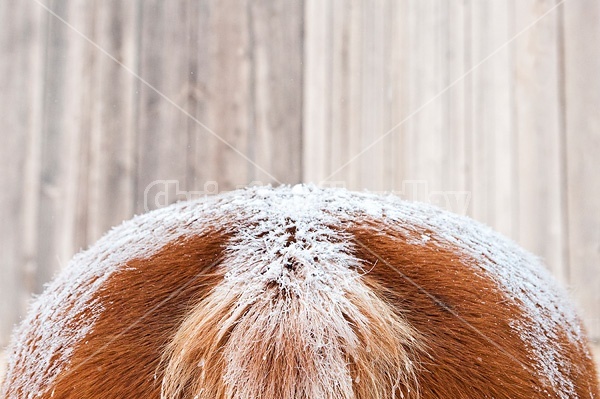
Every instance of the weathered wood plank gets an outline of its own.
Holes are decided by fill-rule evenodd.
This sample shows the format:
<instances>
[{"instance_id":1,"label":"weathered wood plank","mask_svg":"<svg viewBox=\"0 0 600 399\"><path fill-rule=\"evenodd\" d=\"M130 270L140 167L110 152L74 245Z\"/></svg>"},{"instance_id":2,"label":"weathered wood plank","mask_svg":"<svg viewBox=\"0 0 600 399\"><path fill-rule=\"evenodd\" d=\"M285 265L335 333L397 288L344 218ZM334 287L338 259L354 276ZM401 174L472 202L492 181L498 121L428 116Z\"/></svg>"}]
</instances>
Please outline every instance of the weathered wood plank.
<instances>
[{"instance_id":1,"label":"weathered wood plank","mask_svg":"<svg viewBox=\"0 0 600 399\"><path fill-rule=\"evenodd\" d=\"M600 68L600 48L597 43L600 38L600 3L595 1L579 1L564 3L564 73L566 114L563 140L565 144L567 173L567 190L566 195L568 218L569 281L573 294L579 303L588 326L591 337L597 341L600 340L600 323L597 318L600 307L600 224L600 181L598 177L600 146L600 83L598 72Z\"/></svg>"},{"instance_id":2,"label":"weathered wood plank","mask_svg":"<svg viewBox=\"0 0 600 399\"><path fill-rule=\"evenodd\" d=\"M218 174L219 187L226 189L249 183L256 165L241 157L241 153L248 158L249 140L247 133L251 127L253 117L250 104L251 46L249 35L249 1L215 1L211 3L210 36L210 68L209 97L211 101L207 120L211 129L229 144L218 140L214 156Z\"/></svg>"},{"instance_id":3,"label":"weathered wood plank","mask_svg":"<svg viewBox=\"0 0 600 399\"><path fill-rule=\"evenodd\" d=\"M255 120L252 84L253 56L250 35L250 6L248 1L209 1L207 7L208 19L202 19L203 26L199 26L198 41L193 48L194 54L198 54L197 63L206 67L197 72L204 74L201 81L202 92L197 102L201 125L191 126L194 130L192 146L194 150L194 170L204 176L195 184L202 185L209 181L217 182L219 190L226 190L249 183L258 175L256 169L274 180L272 174L255 161L250 141L255 139ZM207 36L202 38L201 31Z\"/></svg>"},{"instance_id":4,"label":"weathered wood plank","mask_svg":"<svg viewBox=\"0 0 600 399\"><path fill-rule=\"evenodd\" d=\"M142 212L147 209L153 209L176 201L178 192L187 190L186 184L188 141L188 116L184 113L190 111L189 99L190 77L193 72L189 68L189 59L192 55L191 50L186 44L189 39L189 20L195 16L188 14L188 2L182 0L167 3L160 1L147 1L141 2L140 16L139 75L146 82L139 84L137 119L135 126L137 132L136 153L137 165L136 212Z\"/></svg>"},{"instance_id":5,"label":"weathered wood plank","mask_svg":"<svg viewBox=\"0 0 600 399\"><path fill-rule=\"evenodd\" d=\"M403 191L406 180L410 178L410 165L411 160L408 143L410 128L410 120L405 120L411 111L409 77L411 62L411 56L407 49L411 39L411 26L409 18L409 4L406 0L392 3L391 17L392 21L392 34L394 39L391 44L391 61L392 65L391 82L391 106L390 117L392 125L395 129L391 134L391 146L394 150L389 164L393 169L393 180L390 188L399 193Z\"/></svg>"},{"instance_id":6,"label":"weathered wood plank","mask_svg":"<svg viewBox=\"0 0 600 399\"><path fill-rule=\"evenodd\" d=\"M255 167L251 169L250 179L266 183L276 183L275 179L290 184L300 182L302 169L302 113L303 71L302 64L303 50L302 43L303 5L302 1L286 2L257 1L248 3L250 20L249 28L251 59L251 74L249 78L250 93L249 104L251 116L248 145L254 161L268 172L272 177Z\"/></svg>"},{"instance_id":7,"label":"weathered wood plank","mask_svg":"<svg viewBox=\"0 0 600 399\"><path fill-rule=\"evenodd\" d=\"M210 23L211 13L211 2L207 1L188 3L187 11L191 17L186 23L189 37L185 45L189 51L188 68L190 72L187 96L189 103L190 114L199 121L207 123L210 107L213 100L209 95L209 87L211 79L211 53L209 49L212 27ZM204 190L218 190L218 166L213 159L219 141L210 135L210 133L193 118L188 118L187 125L188 142L187 181L188 189L199 193L199 197ZM210 184L211 180L216 184Z\"/></svg>"},{"instance_id":8,"label":"weathered wood plank","mask_svg":"<svg viewBox=\"0 0 600 399\"><path fill-rule=\"evenodd\" d=\"M600 37L600 6L591 0L568 3L546 16L504 48L510 38L556 5L559 0L437 2L433 0L384 1L377 6L361 1L252 2L244 0L98 2L48 0L48 6L155 88L157 93L34 2L6 1L0 3L0 105L9 111L0 120L0 131L6 132L0 152L0 167L8 189L0 193L0 248L2 252L0 290L0 347L6 344L14 322L23 314L29 292L38 290L73 253L134 212L145 211L144 191L153 180L173 180L173 185L155 186L149 197L166 190L160 204L148 204L150 209L181 198L175 191L224 190L252 182L340 181L350 189L399 190L412 199L431 200L460 213L459 204L440 203L431 197L432 191L472 191L470 214L510 236L545 259L554 275L569 285L582 310L592 337L599 343L600 265L600 181L597 177L600 147L600 79L600 49L595 44ZM363 154L353 158L401 121L401 125ZM419 179L427 186L402 186Z\"/></svg>"},{"instance_id":9,"label":"weathered wood plank","mask_svg":"<svg viewBox=\"0 0 600 399\"><path fill-rule=\"evenodd\" d=\"M345 173L340 176L331 175L337 169L362 150L362 136L363 116L361 112L357 112L362 103L363 89L362 80L364 72L362 68L362 60L366 55L360 43L363 39L364 24L363 18L365 3L361 1L354 1L351 6L348 17L348 41L347 48L339 50L346 52L348 61L346 84L348 88L348 128L347 132L339 132L347 137L347 141L344 146L344 138L339 139L341 146L346 149L346 155L331 164L336 168L328 173L333 181L340 180L341 183L345 182L346 186L351 189L360 189L362 181L360 170L361 164L352 162L340 171Z\"/></svg>"},{"instance_id":10,"label":"weathered wood plank","mask_svg":"<svg viewBox=\"0 0 600 399\"><path fill-rule=\"evenodd\" d=\"M118 63L97 49L91 46L93 53L87 67L92 73L91 91L93 100L83 99L88 102L89 112L88 120L89 128L79 133L89 140L89 155L86 160L89 168L87 178L87 212L88 224L85 238L89 242L94 242L111 227L132 216L134 212L134 205L136 146L136 127L137 93L141 84L137 78L122 65L133 71L137 69L138 44L137 39L139 26L137 2L110 1L97 8L92 22L96 25L96 44L113 57L117 59Z\"/></svg>"},{"instance_id":11,"label":"weathered wood plank","mask_svg":"<svg viewBox=\"0 0 600 399\"><path fill-rule=\"evenodd\" d=\"M367 189L381 191L386 189L385 184L387 180L385 175L385 166L389 161L386 157L386 143L389 147L390 136L380 139L390 130L390 109L388 100L389 92L388 60L390 39L389 35L390 13L390 6L388 1L384 1L377 5L366 3L362 8L362 17L361 64L361 101L360 106L355 112L361 112L361 135L360 150L371 147L359 156L354 158L356 154L348 154L352 164L356 164L359 171L359 186L352 189Z\"/></svg>"},{"instance_id":12,"label":"weathered wood plank","mask_svg":"<svg viewBox=\"0 0 600 399\"><path fill-rule=\"evenodd\" d=\"M330 95L331 111L329 116L331 125L329 140L330 151L327 161L327 174L331 173L347 156L351 144L349 139L350 123L350 92L354 83L349 77L350 59L350 52L357 48L350 41L351 16L352 10L357 8L357 1L348 2L332 2L330 21L331 27L331 35L330 62L332 70L331 77L331 91ZM342 172L331 177L335 180L343 180L345 185L353 184L347 180L347 173Z\"/></svg>"},{"instance_id":13,"label":"weathered wood plank","mask_svg":"<svg viewBox=\"0 0 600 399\"><path fill-rule=\"evenodd\" d=\"M488 223L497 230L511 237L516 236L516 222L515 218L517 199L514 185L517 180L516 152L513 122L512 90L513 86L511 67L513 60L511 51L507 43L511 38L511 20L510 8L512 3L501 0L484 2L471 2L470 28L471 58L469 68L474 68L471 74L471 135L470 139L473 195L472 199L471 214L475 219Z\"/></svg>"},{"instance_id":14,"label":"weathered wood plank","mask_svg":"<svg viewBox=\"0 0 600 399\"><path fill-rule=\"evenodd\" d=\"M332 76L331 53L332 27L331 23L332 13L332 2L314 0L306 0L304 15L304 85L303 108L303 181L318 183L327 177L330 171L328 165L328 157L331 152L329 139L329 133L331 129L331 108L330 104Z\"/></svg>"},{"instance_id":15,"label":"weathered wood plank","mask_svg":"<svg viewBox=\"0 0 600 399\"><path fill-rule=\"evenodd\" d=\"M59 262L53 273L65 266L74 253L88 245L87 228L87 209L88 205L87 184L88 174L89 136L93 93L91 81L94 73L93 67L93 55L98 51L86 40L95 40L95 30L94 17L96 9L94 4L79 0L68 2L64 13L49 16L62 27L56 32L67 44L66 49L58 48L54 49L57 62L54 66L58 68L62 66L65 70L62 77L51 85L45 85L58 93L53 99L56 105L56 111L52 110L44 116L47 121L56 118L57 124L48 123L49 129L61 129L60 133L52 132L60 137L59 146L63 146L64 154L59 149L60 167L54 183L61 196L54 198L61 219L54 221L55 233L58 239L60 253L56 257ZM47 74L55 71L48 70L46 77L47 81L53 79ZM65 86L59 89L53 84ZM54 147L48 151L57 151ZM43 213L43 207L38 212ZM52 97L56 93L49 93Z\"/></svg>"},{"instance_id":16,"label":"weathered wood plank","mask_svg":"<svg viewBox=\"0 0 600 399\"><path fill-rule=\"evenodd\" d=\"M39 191L39 208L36 225L37 243L37 266L35 291L39 292L44 284L62 267L66 264L79 247L78 235L85 230L85 220L76 217L75 210L80 199L80 175L86 166L80 161L79 154L86 151L83 147L82 132L89 110L84 106L89 103L84 99L89 88L89 81L86 77L89 72L88 55L91 50L88 42L82 38L81 34L93 39L93 24L88 23L88 17L93 15L94 8L92 3L82 1L60 2L48 2L49 12L57 15L48 15L43 102L43 117L40 149L41 171ZM70 28L67 23L73 24Z\"/></svg>"},{"instance_id":17,"label":"weathered wood plank","mask_svg":"<svg viewBox=\"0 0 600 399\"><path fill-rule=\"evenodd\" d=\"M567 272L565 261L565 236L562 213L564 209L562 198L564 165L561 146L562 126L561 107L562 103L560 85L561 80L559 67L561 62L559 49L560 31L558 10L538 19L557 4L554 0L529 0L515 2L514 17L514 35L530 26L535 20L540 20L513 41L515 86L514 96L514 125L516 136L518 177L512 187L518 194L517 220L518 228L514 237L526 248L545 259L547 266L558 279L566 284Z\"/></svg>"},{"instance_id":18,"label":"weathered wood plank","mask_svg":"<svg viewBox=\"0 0 600 399\"><path fill-rule=\"evenodd\" d=\"M39 151L42 102L41 83L43 76L43 63L46 14L40 7L30 2L6 1L0 3L0 18L3 22L0 26L0 107L5 111L0 119L0 129L3 141L0 147L0 168L6 189L0 191L0 271L2 275L0 282L0 350L7 344L14 325L25 312L30 292L35 287L37 267L35 262L37 209L39 186L40 155Z\"/></svg>"},{"instance_id":19,"label":"weathered wood plank","mask_svg":"<svg viewBox=\"0 0 600 399\"><path fill-rule=\"evenodd\" d=\"M444 143L448 139L447 124L447 112L445 99L447 83L447 71L441 62L447 52L448 37L442 34L442 29L447 22L441 10L442 5L434 1L408 1L404 23L408 24L407 38L404 49L408 55L403 84L407 86L405 105L403 113L401 134L402 146L399 150L407 161L404 168L403 187L398 187L407 199L429 201L431 192L442 190L443 172ZM395 130L393 134L398 134Z\"/></svg>"},{"instance_id":20,"label":"weathered wood plank","mask_svg":"<svg viewBox=\"0 0 600 399\"><path fill-rule=\"evenodd\" d=\"M445 173L442 182L444 207L452 211L463 214L467 213L470 205L471 195L471 175L470 160L471 152L468 146L470 134L471 110L470 96L471 90L471 83L470 76L463 77L467 71L470 64L470 31L469 6L467 2L449 2L445 26L442 30L442 34L448 38L448 46L442 60L443 64L447 69L447 79L444 84L449 88L443 96L444 107L447 113L447 146L445 150L447 154L446 162L444 166Z\"/></svg>"},{"instance_id":21,"label":"weathered wood plank","mask_svg":"<svg viewBox=\"0 0 600 399\"><path fill-rule=\"evenodd\" d=\"M207 182L217 183L207 187L225 190L255 181L264 183L297 182L301 177L302 85L302 3L274 4L263 2L206 2L192 5L198 20L190 29L191 33L192 68L197 70L191 81L193 88L191 102L195 117L201 124L194 122L189 125L190 145L189 179L195 191L205 191Z\"/></svg>"},{"instance_id":22,"label":"weathered wood plank","mask_svg":"<svg viewBox=\"0 0 600 399\"><path fill-rule=\"evenodd\" d=\"M331 26L331 36L330 49L326 50L330 55L331 70L331 85L330 92L322 94L328 97L330 112L330 128L327 143L330 152L326 157L326 172L320 179L327 179L326 185L338 185L356 189L360 187L363 180L361 169L361 162L353 162L339 170L340 166L362 149L363 141L363 121L362 102L364 69L363 64L363 44L365 33L365 4L360 1L351 1L347 2L333 2L333 7L329 10L332 14L329 19Z\"/></svg>"}]
</instances>

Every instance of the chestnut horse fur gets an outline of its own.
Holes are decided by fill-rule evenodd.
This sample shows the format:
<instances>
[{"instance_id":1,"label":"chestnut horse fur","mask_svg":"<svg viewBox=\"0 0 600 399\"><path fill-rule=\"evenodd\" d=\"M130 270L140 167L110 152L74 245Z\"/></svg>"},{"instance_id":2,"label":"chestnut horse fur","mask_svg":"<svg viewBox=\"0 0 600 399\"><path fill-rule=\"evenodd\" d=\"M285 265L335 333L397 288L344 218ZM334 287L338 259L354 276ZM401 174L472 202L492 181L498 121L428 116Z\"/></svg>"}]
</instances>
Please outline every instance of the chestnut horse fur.
<instances>
[{"instance_id":1,"label":"chestnut horse fur","mask_svg":"<svg viewBox=\"0 0 600 399\"><path fill-rule=\"evenodd\" d=\"M93 246L75 256L66 269L32 303L28 315L15 332L0 398L14 398L275 399L493 398L497 399L600 398L596 374L583 327L562 290L554 283L539 260L509 240L474 221L430 206L387 196L306 185L276 187L252 187L194 201L177 203L136 217L111 230Z\"/></svg>"}]
</instances>

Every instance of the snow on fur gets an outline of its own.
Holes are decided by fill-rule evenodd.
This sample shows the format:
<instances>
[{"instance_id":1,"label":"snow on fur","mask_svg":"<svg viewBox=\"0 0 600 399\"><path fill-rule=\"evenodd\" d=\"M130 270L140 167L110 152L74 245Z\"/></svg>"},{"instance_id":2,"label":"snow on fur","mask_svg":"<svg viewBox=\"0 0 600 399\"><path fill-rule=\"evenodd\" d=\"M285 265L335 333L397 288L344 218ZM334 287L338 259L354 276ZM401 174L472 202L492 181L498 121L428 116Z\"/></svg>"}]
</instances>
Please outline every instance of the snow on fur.
<instances>
[{"instance_id":1,"label":"snow on fur","mask_svg":"<svg viewBox=\"0 0 600 399\"><path fill-rule=\"evenodd\" d=\"M471 266L495 281L508 300L518 303L525 309L527 319L513 321L512 326L530 347L536 359L537 370L562 398L575 398L573 385L560 374L561 359L555 348L560 345L555 330L565 329L571 341L583 339L576 317L564 296L537 259L512 242L471 219L446 212L427 204L406 202L394 197L299 185L292 187L252 187L193 202L180 203L136 217L113 229L88 250L76 255L67 267L34 302L28 316L16 332L16 337L40 337L34 342L17 340L12 349L14 359L26 362L22 375L7 378L27 383L31 398L42 393L62 370L69 369L69 360L75 346L90 332L104 307L95 300L94 294L112 274L132 259L150 257L167 243L179 237L201 233L209 223L231 229L234 236L227 251L227 274L224 282L215 295L227 295L226 290L242 293L235 299L241 307L259 301L266 285L271 281L300 297L304 308L297 311L298 317L309 317L309 309L321 315L329 335L306 333L309 338L305 343L310 349L330 357L331 364L342 365L329 338L333 336L345 336L350 346L355 345L352 334L331 315L340 309L360 316L347 296L349 292L370 296L364 287L356 284L360 262L353 257L350 242L339 226L359 224L362 217L367 216L406 232L414 245L424 245L431 240L437 245L465 252L465 260L476 259ZM225 350L228 366L224 378L241 398L249 396L237 382L246 378L244 359L235 354L236 346ZM320 370L323 381L331 381L335 375L346 375L339 383L341 392L351 389L349 374L339 370ZM289 267L291 263L304 265L293 273ZM290 240L290 228L294 230L294 239Z\"/></svg>"},{"instance_id":2,"label":"snow on fur","mask_svg":"<svg viewBox=\"0 0 600 399\"><path fill-rule=\"evenodd\" d=\"M186 385L181 376L188 374L179 359L186 356L186 343L207 335L224 336L230 334L222 352L227 364L223 377L227 388L226 398L251 399L259 397L346 399L354 398L353 383L348 363L360 364L360 371L374 369L375 365L363 355L366 351L395 382L387 386L375 383L369 388L373 398L393 397L398 386L414 387L414 369L404 347L418 347L417 334L400 315L396 314L360 280L361 263L352 255L349 235L343 233L343 221L335 211L338 203L314 188L296 186L291 189L256 189L232 195L231 199L220 206L220 211L236 215L242 227L229 243L223 264L227 269L224 282L216 287L210 297L198 306L200 314L191 318L193 331L182 339L183 347L174 350L172 357L177 363L167 368L166 383L163 387L163 398L180 397ZM233 303L232 310L222 319L210 320L207 310L225 306ZM202 362L208 369L218 362L214 354L202 353ZM273 366L289 383L276 379L265 379ZM207 333L205 324L219 325L217 334ZM200 387L197 398L210 398L213 394ZM393 342L381 345L385 337L393 337ZM293 359L274 366L278 359ZM281 392L282 387L290 388L290 392ZM380 326L387 326L384 334Z\"/></svg>"},{"instance_id":3,"label":"snow on fur","mask_svg":"<svg viewBox=\"0 0 600 399\"><path fill-rule=\"evenodd\" d=\"M181 203L138 216L112 229L95 244L87 250L79 253L71 260L64 271L48 285L43 293L35 299L27 315L15 333L15 337L39 337L35 342L14 340L5 381L14 380L16 385L28 387L27 399L43 395L45 386L50 386L53 380L64 370L69 367L69 361L75 347L92 329L95 321L103 311L103 305L96 300L94 293L117 271L131 259L150 257L167 243L180 236L190 234L201 229L202 222L194 223L194 217L201 209L198 204ZM20 368L25 371L17 375L11 375L16 358L27 363Z\"/></svg>"}]
</instances>

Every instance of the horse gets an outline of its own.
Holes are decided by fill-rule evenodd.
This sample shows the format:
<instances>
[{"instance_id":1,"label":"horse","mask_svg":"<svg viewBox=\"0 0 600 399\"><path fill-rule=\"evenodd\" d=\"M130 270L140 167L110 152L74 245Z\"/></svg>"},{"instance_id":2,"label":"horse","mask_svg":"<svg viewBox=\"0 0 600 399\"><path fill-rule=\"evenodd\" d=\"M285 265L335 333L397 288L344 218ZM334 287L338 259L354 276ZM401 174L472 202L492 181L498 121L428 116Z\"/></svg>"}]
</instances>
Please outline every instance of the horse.
<instances>
[{"instance_id":1,"label":"horse","mask_svg":"<svg viewBox=\"0 0 600 399\"><path fill-rule=\"evenodd\" d=\"M180 202L137 216L112 229L90 248L78 254L32 303L29 312L14 333L1 398L18 398L307 399L462 398L591 399L600 397L595 368L584 328L564 290L551 277L540 260L500 234L471 219L422 203L405 201L395 196L303 185L249 187L193 201Z\"/></svg>"}]
</instances>

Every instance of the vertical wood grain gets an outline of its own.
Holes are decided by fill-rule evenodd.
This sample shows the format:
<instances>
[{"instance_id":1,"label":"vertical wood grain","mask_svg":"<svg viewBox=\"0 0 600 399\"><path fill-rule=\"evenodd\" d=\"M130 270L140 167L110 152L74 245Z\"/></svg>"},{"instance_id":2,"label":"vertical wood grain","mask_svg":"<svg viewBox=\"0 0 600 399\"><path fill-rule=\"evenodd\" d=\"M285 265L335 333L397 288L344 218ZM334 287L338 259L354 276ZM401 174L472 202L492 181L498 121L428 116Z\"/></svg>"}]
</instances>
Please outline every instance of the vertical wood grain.
<instances>
[{"instance_id":1,"label":"vertical wood grain","mask_svg":"<svg viewBox=\"0 0 600 399\"><path fill-rule=\"evenodd\" d=\"M408 25L406 41L403 50L406 54L406 62L402 84L406 87L404 104L401 121L402 125L393 131L393 135L400 135L400 147L396 150L401 153L404 160L402 187L398 187L407 199L423 201L430 201L432 192L441 190L443 178L443 162L448 134L447 86L448 82L447 71L443 62L448 50L448 36L444 32L448 22L447 13L442 9L446 6L436 1L406 1L405 16L404 23Z\"/></svg>"},{"instance_id":2,"label":"vertical wood grain","mask_svg":"<svg viewBox=\"0 0 600 399\"><path fill-rule=\"evenodd\" d=\"M403 146L406 136L407 124L402 121L407 115L410 104L408 100L408 87L407 80L410 56L406 48L406 44L410 38L409 33L409 18L407 2L392 2L390 13L392 39L390 43L390 120L391 128L395 128L390 137L390 145L392 153L388 163L390 170L390 186L392 190L399 192L406 177L406 171L409 160L406 156L407 152Z\"/></svg>"},{"instance_id":3,"label":"vertical wood grain","mask_svg":"<svg viewBox=\"0 0 600 399\"><path fill-rule=\"evenodd\" d=\"M331 130L331 114L330 101L332 78L331 56L332 16L332 2L314 0L306 0L304 18L304 84L303 107L303 181L318 183L328 175L330 171L327 158L331 151L328 135Z\"/></svg>"},{"instance_id":4,"label":"vertical wood grain","mask_svg":"<svg viewBox=\"0 0 600 399\"><path fill-rule=\"evenodd\" d=\"M559 39L559 11L554 10L521 35L513 42L515 89L514 105L515 119L518 177L512 186L517 191L519 200L517 212L518 230L513 238L517 239L527 249L543 257L549 268L558 279L565 283L567 275L565 260L565 235L562 222L564 207L562 199L563 182L562 175L564 168L561 143L562 128L561 89ZM531 0L515 2L514 19L515 34L524 29L557 4L555 0Z\"/></svg>"},{"instance_id":5,"label":"vertical wood grain","mask_svg":"<svg viewBox=\"0 0 600 399\"><path fill-rule=\"evenodd\" d=\"M87 186L87 217L88 221L86 241L93 242L111 227L132 216L134 212L136 144L136 115L138 94L141 83L128 71L116 62L89 44L88 51L93 52L88 59L92 65L87 64L86 71L90 75L92 100L88 98L83 99L89 110L89 115L86 128L80 130L80 135L87 138L89 150L87 157L82 155L88 165ZM96 34L96 44L133 71L137 70L138 36L138 5L137 1L125 2L112 1L102 3L93 15Z\"/></svg>"},{"instance_id":6,"label":"vertical wood grain","mask_svg":"<svg viewBox=\"0 0 600 399\"><path fill-rule=\"evenodd\" d=\"M211 61L212 55L209 46L211 39L212 26L210 25L212 2L208 1L188 3L188 13L192 16L187 23L187 29L189 33L189 39L186 43L189 53L188 66L190 73L187 94L191 114L199 121L207 123L210 107L216 100L211 97L209 90L212 77ZM199 193L198 196L203 195L205 190L216 190L225 188L218 183L219 169L213 158L218 146L218 140L214 137L202 126L192 119L188 117L187 126L188 142L187 181L188 189Z\"/></svg>"},{"instance_id":7,"label":"vertical wood grain","mask_svg":"<svg viewBox=\"0 0 600 399\"><path fill-rule=\"evenodd\" d=\"M207 191L213 193L257 181L268 183L323 182L360 190L395 191L411 199L430 201L456 212L465 212L513 238L546 261L554 276L571 287L592 337L600 346L600 272L600 181L597 177L600 148L600 47L600 5L591 0L571 1L545 15L560 0L488 1L385 0L376 4L359 0L283 2L237 0L96 2L47 0L44 4L149 84L151 88L33 1L0 1L0 104L5 111L0 121L4 141L0 149L0 167L6 188L0 195L0 272L0 347L6 345L12 325L23 315L30 292L37 292L77 250L93 242L110 227L134 214ZM172 183L153 186L145 199L146 188L155 180ZM467 209L458 192L472 195ZM516 34L543 15L539 21L508 43Z\"/></svg>"},{"instance_id":8,"label":"vertical wood grain","mask_svg":"<svg viewBox=\"0 0 600 399\"><path fill-rule=\"evenodd\" d=\"M323 153L326 159L325 169L319 179L329 179L325 184L335 186L344 186L350 188L358 188L364 180L361 161L353 162L341 169L339 168L363 148L364 116L362 111L364 87L364 79L369 79L365 74L363 58L367 30L365 16L366 3L359 1L351 1L347 2L335 1L329 10L332 14L329 19L331 26L331 34L330 47L323 50L330 55L331 71L331 84L329 92L322 93L327 99L330 112L329 133L325 133L327 137L326 145L329 149L328 153Z\"/></svg>"},{"instance_id":9,"label":"vertical wood grain","mask_svg":"<svg viewBox=\"0 0 600 399\"><path fill-rule=\"evenodd\" d=\"M347 133L340 129L340 135L347 135L347 139L342 138L338 139L341 148L345 148L345 155L335 160L332 159L332 166L336 168L329 172L329 176L362 150L362 121L363 117L362 113L357 111L362 103L363 89L364 70L362 68L362 59L368 55L364 53L364 46L359 46L364 36L364 25L363 16L366 3L362 1L354 1L349 11L348 18L348 39L346 48L340 48L347 56L348 61L346 82L340 82L348 87L347 112L348 123L347 125ZM362 183L361 170L361 164L357 162L351 162L341 170L342 175L331 175L334 182L338 180L350 189L360 189Z\"/></svg>"},{"instance_id":10,"label":"vertical wood grain","mask_svg":"<svg viewBox=\"0 0 600 399\"><path fill-rule=\"evenodd\" d=\"M361 113L361 135L360 150L365 149L375 143L372 147L352 161L358 166L360 180L359 185L363 188L380 191L385 190L385 184L387 180L385 175L386 157L386 145L390 139L389 135L380 140L390 128L389 88L388 62L390 35L389 27L390 23L390 5L388 1L383 1L377 6L368 3L362 7L362 11L361 72L361 100L360 107L357 111ZM350 159L356 154L348 154ZM350 187L355 190L360 187Z\"/></svg>"},{"instance_id":11,"label":"vertical wood grain","mask_svg":"<svg viewBox=\"0 0 600 399\"><path fill-rule=\"evenodd\" d=\"M252 93L250 85L251 69L251 54L249 8L249 1L213 1L211 7L209 52L210 66L209 99L210 99L207 122L212 130L240 152L251 159L248 131L252 128L253 118L253 106L250 102ZM226 190L249 183L252 179L255 166L247 160L240 159L240 154L221 141L217 141L213 156L220 188Z\"/></svg>"},{"instance_id":12,"label":"vertical wood grain","mask_svg":"<svg viewBox=\"0 0 600 399\"><path fill-rule=\"evenodd\" d=\"M186 183L188 140L187 128L189 119L179 108L189 112L189 81L192 73L187 60L192 56L190 48L185 45L189 39L187 18L194 18L188 12L186 1L181 0L168 3L160 1L144 1L140 3L139 76L149 84L139 83L138 107L136 112L137 120L135 126L137 132L136 149L137 180L135 209L138 213L174 202L178 199L178 193L187 190Z\"/></svg>"},{"instance_id":13,"label":"vertical wood grain","mask_svg":"<svg viewBox=\"0 0 600 399\"><path fill-rule=\"evenodd\" d=\"M48 47L47 54L56 53L53 57L60 61L54 66L65 69L58 74L64 74L57 82L53 82L55 70L47 69L46 81L51 81L51 85L45 85L46 94L52 95L55 109L51 109L44 116L50 129L57 129L51 133L61 136L59 155L60 168L55 183L62 194L56 200L56 206L60 213L60 220L51 220L55 228L53 235L61 245L57 248L60 252L55 259L44 257L40 258L40 265L46 264L55 273L67 264L72 255L88 245L87 228L87 203L88 199L87 182L89 168L89 133L91 129L91 108L93 93L92 83L94 50L83 36L93 40L96 36L94 20L96 9L94 4L83 1L70 1L58 16L66 21L66 24L54 16L49 15L58 24L55 32L49 32L49 40L59 39L67 42L67 49ZM60 92L57 85L64 85L64 92ZM44 214L43 209L40 205L39 214ZM53 125L50 120L55 120L59 124ZM41 235L38 242L42 243L44 239ZM59 261L56 265L52 260ZM43 137L47 133L42 131Z\"/></svg>"},{"instance_id":14,"label":"vertical wood grain","mask_svg":"<svg viewBox=\"0 0 600 399\"><path fill-rule=\"evenodd\" d=\"M7 344L13 327L24 313L30 292L35 288L37 267L36 258L36 232L40 158L40 134L42 99L43 58L46 16L38 6L28 2L6 1L0 3L0 18L3 22L0 26L0 106L4 111L0 121L3 142L0 148L0 167L5 188L0 193L0 272L3 276L0 280L0 350Z\"/></svg>"},{"instance_id":15,"label":"vertical wood grain","mask_svg":"<svg viewBox=\"0 0 600 399\"><path fill-rule=\"evenodd\" d=\"M447 114L445 131L448 136L446 142L446 162L443 166L444 174L441 184L443 192L441 199L445 208L457 213L466 214L469 210L472 195L471 186L470 150L468 146L470 134L471 108L470 98L471 76L464 76L470 64L470 2L448 2L446 23L441 35L447 37L448 42L446 51L442 55L442 62L446 70L446 79L444 83L448 88L442 99Z\"/></svg>"},{"instance_id":16,"label":"vertical wood grain","mask_svg":"<svg viewBox=\"0 0 600 399\"><path fill-rule=\"evenodd\" d=\"M517 199L515 184L517 180L516 165L516 152L513 122L512 92L513 88L512 69L513 55L507 42L511 39L512 3L501 0L483 2L471 2L470 63L469 68L474 68L471 74L471 136L470 141L472 173L472 216L476 219L490 224L497 230L511 237L515 237L516 225L515 219Z\"/></svg>"},{"instance_id":17,"label":"vertical wood grain","mask_svg":"<svg viewBox=\"0 0 600 399\"><path fill-rule=\"evenodd\" d=\"M351 98L351 91L361 83L359 77L351 76L350 69L360 70L360 66L356 65L356 59L352 59L352 51L360 51L352 41L351 29L359 30L360 24L352 24L352 16L359 16L359 1L340 2L335 0L331 9L331 47L329 51L331 55L331 91L329 100L331 104L331 112L329 116L331 125L328 144L330 148L326 167L328 175L344 162L349 153L352 149L359 150L358 145L361 136L357 136L358 140L354 140L350 132L352 128L351 113L356 105L355 101L360 101L360 98ZM333 181L344 181L344 185L350 186L356 183L350 180L346 169L332 176ZM354 132L360 132L361 125L354 127ZM320 179L327 177L323 175Z\"/></svg>"},{"instance_id":18,"label":"vertical wood grain","mask_svg":"<svg viewBox=\"0 0 600 399\"><path fill-rule=\"evenodd\" d=\"M302 116L303 70L302 66L303 48L302 43L303 5L301 1L287 2L264 1L249 2L249 32L252 57L251 62L251 73L249 77L250 93L249 101L253 136L249 137L249 144L254 161L268 172L272 177L254 167L249 178L265 183L276 183L273 178L288 184L294 184L301 181L302 164Z\"/></svg>"},{"instance_id":19,"label":"vertical wood grain","mask_svg":"<svg viewBox=\"0 0 600 399\"><path fill-rule=\"evenodd\" d=\"M85 120L88 113L85 97L90 87L86 78L90 66L86 62L89 49L88 44L75 30L89 37L93 37L93 24L88 23L88 17L93 15L93 4L82 1L59 2L47 2L48 7L61 18L67 21L72 21L72 29L58 18L47 14L48 21L46 33L43 90L43 117L41 127L39 197L36 226L37 244L36 257L37 267L35 291L39 292L43 286L60 268L64 267L78 247L78 236L85 228L85 220L76 217L73 211L80 199L79 177L85 167L79 160L79 155L83 151Z\"/></svg>"},{"instance_id":20,"label":"vertical wood grain","mask_svg":"<svg viewBox=\"0 0 600 399\"><path fill-rule=\"evenodd\" d=\"M600 39L600 3L594 1L564 2L564 67L565 101L566 109L563 142L565 146L567 189L566 195L568 218L569 281L573 294L578 301L588 326L590 335L596 342L600 342L600 322L598 318L598 309L600 309L600 275L599 271L600 259L600 182L599 176L600 132L600 81L597 74L600 69L600 48L597 44Z\"/></svg>"},{"instance_id":21,"label":"vertical wood grain","mask_svg":"<svg viewBox=\"0 0 600 399\"><path fill-rule=\"evenodd\" d=\"M201 121L209 130L196 124L191 145L194 149L194 158L190 161L195 163L195 170L203 176L203 180L196 183L202 185L209 181L217 181L219 190L228 190L240 185L248 184L257 176L255 172L257 164L253 157L250 139L255 135L254 126L255 117L251 83L252 69L252 45L250 35L250 7L248 1L208 1L207 6L208 17L199 28L206 36L199 35L198 40L193 47L193 54L198 54L200 65L205 65L205 69L200 69L194 73L204 74L202 100L196 105L202 109Z\"/></svg>"}]
</instances>

